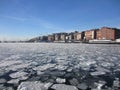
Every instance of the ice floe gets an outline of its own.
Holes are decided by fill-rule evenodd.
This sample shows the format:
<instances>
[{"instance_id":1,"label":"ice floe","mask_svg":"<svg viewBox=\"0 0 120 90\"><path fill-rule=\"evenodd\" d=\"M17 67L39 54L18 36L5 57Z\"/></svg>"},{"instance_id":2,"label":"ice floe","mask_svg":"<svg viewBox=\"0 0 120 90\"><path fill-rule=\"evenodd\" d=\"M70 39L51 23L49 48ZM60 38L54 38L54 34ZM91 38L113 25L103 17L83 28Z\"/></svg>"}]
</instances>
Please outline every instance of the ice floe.
<instances>
[{"instance_id":1,"label":"ice floe","mask_svg":"<svg viewBox=\"0 0 120 90\"><path fill-rule=\"evenodd\" d=\"M79 90L74 86L62 84L54 84L51 88L55 90Z\"/></svg>"},{"instance_id":2,"label":"ice floe","mask_svg":"<svg viewBox=\"0 0 120 90\"><path fill-rule=\"evenodd\" d=\"M42 88L41 89L47 90L49 87L56 90L67 90L65 89L73 90L84 89L88 88L89 84L91 84L89 88L96 90L98 90L102 87L103 87L104 83L98 81L102 79L102 80L108 84L104 85L106 90L117 88L119 90L119 82L120 81L115 78L120 78L120 59L119 61L120 55L120 49L119 45L102 45L76 44L72 44L52 43L13 43L2 44L1 42L0 47L0 89L3 90L10 90L7 88L13 88L11 89L15 90L20 82L23 82L19 85L19 87L21 86L22 87L17 90L26 90L31 89L29 90L37 89L37 87ZM70 85L65 85L65 84L69 84ZM96 86L95 88L92 86ZM37 81L37 83L34 82ZM50 86L53 85L52 87Z\"/></svg>"},{"instance_id":3,"label":"ice floe","mask_svg":"<svg viewBox=\"0 0 120 90\"><path fill-rule=\"evenodd\" d=\"M9 81L6 83L11 84L18 85L20 80L18 79L13 79Z\"/></svg>"},{"instance_id":4,"label":"ice floe","mask_svg":"<svg viewBox=\"0 0 120 90\"><path fill-rule=\"evenodd\" d=\"M10 70L15 71L20 70L26 68L27 68L32 64L28 63L26 63L22 62L24 63L13 65L12 65L8 68L6 68L6 70Z\"/></svg>"},{"instance_id":5,"label":"ice floe","mask_svg":"<svg viewBox=\"0 0 120 90\"><path fill-rule=\"evenodd\" d=\"M18 90L46 90L53 84L51 83L42 83L38 81L33 81L35 82L22 82L17 89Z\"/></svg>"},{"instance_id":6,"label":"ice floe","mask_svg":"<svg viewBox=\"0 0 120 90\"><path fill-rule=\"evenodd\" d=\"M28 73L21 71L19 72L11 73L9 76L14 79L15 78L17 78L21 80L26 80L28 77Z\"/></svg>"},{"instance_id":7,"label":"ice floe","mask_svg":"<svg viewBox=\"0 0 120 90\"><path fill-rule=\"evenodd\" d=\"M65 83L66 81L66 79L58 78L56 80L57 83Z\"/></svg>"},{"instance_id":8,"label":"ice floe","mask_svg":"<svg viewBox=\"0 0 120 90\"><path fill-rule=\"evenodd\" d=\"M10 60L5 60L4 62L4 60L0 62L0 67L4 67L13 65L17 64L21 64L22 62L22 61Z\"/></svg>"},{"instance_id":9,"label":"ice floe","mask_svg":"<svg viewBox=\"0 0 120 90\"><path fill-rule=\"evenodd\" d=\"M45 64L47 65L39 66L32 69L39 71L44 71L50 68L56 67L54 66L57 64Z\"/></svg>"},{"instance_id":10,"label":"ice floe","mask_svg":"<svg viewBox=\"0 0 120 90\"><path fill-rule=\"evenodd\" d=\"M78 88L84 90L85 90L89 87L85 84L87 83L81 83L77 85Z\"/></svg>"}]
</instances>

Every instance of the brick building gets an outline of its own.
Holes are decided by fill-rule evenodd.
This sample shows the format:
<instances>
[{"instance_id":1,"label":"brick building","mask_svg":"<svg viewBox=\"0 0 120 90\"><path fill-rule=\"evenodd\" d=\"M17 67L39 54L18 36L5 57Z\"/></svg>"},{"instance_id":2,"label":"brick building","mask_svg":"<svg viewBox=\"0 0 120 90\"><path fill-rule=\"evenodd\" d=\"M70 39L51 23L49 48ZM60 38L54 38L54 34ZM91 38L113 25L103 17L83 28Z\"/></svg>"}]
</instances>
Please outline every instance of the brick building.
<instances>
[{"instance_id":1,"label":"brick building","mask_svg":"<svg viewBox=\"0 0 120 90\"><path fill-rule=\"evenodd\" d=\"M69 33L55 33L52 35L38 37L30 39L29 42L40 42L44 41L53 42L72 42L87 41L96 39L100 41L101 40L111 40L115 41L116 39L120 39L120 29L114 28L103 27L100 29L94 29L86 31L80 32L77 31Z\"/></svg>"},{"instance_id":2,"label":"brick building","mask_svg":"<svg viewBox=\"0 0 120 90\"><path fill-rule=\"evenodd\" d=\"M96 31L96 39L102 40L103 39L110 40L114 40L120 38L120 30L115 28L102 27L102 28Z\"/></svg>"}]
</instances>

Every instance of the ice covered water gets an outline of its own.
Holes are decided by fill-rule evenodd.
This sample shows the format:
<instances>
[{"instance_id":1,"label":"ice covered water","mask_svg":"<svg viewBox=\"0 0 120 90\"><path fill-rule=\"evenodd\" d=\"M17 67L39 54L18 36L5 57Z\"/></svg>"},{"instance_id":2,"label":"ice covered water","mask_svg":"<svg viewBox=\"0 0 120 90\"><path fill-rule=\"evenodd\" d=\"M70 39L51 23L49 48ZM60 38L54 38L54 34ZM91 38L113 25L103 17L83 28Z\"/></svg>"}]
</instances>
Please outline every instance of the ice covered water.
<instances>
[{"instance_id":1,"label":"ice covered water","mask_svg":"<svg viewBox=\"0 0 120 90\"><path fill-rule=\"evenodd\" d=\"M71 88L75 87L75 90L84 89L82 88L97 90L101 89L102 90L102 88L107 90L110 89L120 88L120 81L119 83L120 75L120 45L112 44L85 44L75 43L77 44L71 43L20 43L0 43L0 90L16 90L16 89L20 90L20 88L18 88L18 86L22 88L30 88L30 85L26 86L27 87L22 87L25 82L29 83L39 81L41 85L44 85L44 83L50 83L49 87L47 87L47 90L51 89L54 87L55 90L60 90L56 88L55 89L56 85L63 86L62 88ZM35 90L33 85L32 87L33 89L30 90ZM42 90L43 86L42 88L37 90ZM22 86L20 85L22 82ZM27 90L29 89L25 89L23 90ZM117 84L116 83L112 82L117 82ZM38 87L35 85L39 85L39 84L34 85ZM117 77L117 81L116 80Z\"/></svg>"}]
</instances>

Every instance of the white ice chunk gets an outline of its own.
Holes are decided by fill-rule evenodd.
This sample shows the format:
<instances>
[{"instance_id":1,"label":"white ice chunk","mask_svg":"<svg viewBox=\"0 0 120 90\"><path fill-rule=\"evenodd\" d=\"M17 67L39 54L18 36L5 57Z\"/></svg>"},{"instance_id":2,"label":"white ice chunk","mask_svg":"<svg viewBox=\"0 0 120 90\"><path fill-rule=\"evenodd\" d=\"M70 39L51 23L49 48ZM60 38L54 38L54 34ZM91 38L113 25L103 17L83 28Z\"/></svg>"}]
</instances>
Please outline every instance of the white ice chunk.
<instances>
[{"instance_id":1,"label":"white ice chunk","mask_svg":"<svg viewBox=\"0 0 120 90\"><path fill-rule=\"evenodd\" d=\"M57 83L65 83L66 81L66 79L58 78L56 80Z\"/></svg>"},{"instance_id":2,"label":"white ice chunk","mask_svg":"<svg viewBox=\"0 0 120 90\"><path fill-rule=\"evenodd\" d=\"M21 80L17 79L13 79L9 81L6 83L13 84L19 84L19 81Z\"/></svg>"},{"instance_id":3,"label":"white ice chunk","mask_svg":"<svg viewBox=\"0 0 120 90\"><path fill-rule=\"evenodd\" d=\"M79 90L74 86L62 84L54 84L52 87L52 89L59 90Z\"/></svg>"},{"instance_id":4,"label":"white ice chunk","mask_svg":"<svg viewBox=\"0 0 120 90\"><path fill-rule=\"evenodd\" d=\"M92 89L95 90L101 90L102 86L107 82L104 81L98 81L100 82L96 83L95 82L96 88Z\"/></svg>"},{"instance_id":5,"label":"white ice chunk","mask_svg":"<svg viewBox=\"0 0 120 90\"><path fill-rule=\"evenodd\" d=\"M72 68L68 68L67 71L67 72L71 72L73 69Z\"/></svg>"},{"instance_id":6,"label":"white ice chunk","mask_svg":"<svg viewBox=\"0 0 120 90\"><path fill-rule=\"evenodd\" d=\"M28 73L21 71L19 72L18 72L10 74L10 77L13 78L19 78L24 79L24 75L26 77L25 80L27 77Z\"/></svg>"},{"instance_id":7,"label":"white ice chunk","mask_svg":"<svg viewBox=\"0 0 120 90\"><path fill-rule=\"evenodd\" d=\"M51 83L42 83L38 81L33 81L31 82L23 82L19 85L17 90L46 90L53 84Z\"/></svg>"},{"instance_id":8,"label":"white ice chunk","mask_svg":"<svg viewBox=\"0 0 120 90\"><path fill-rule=\"evenodd\" d=\"M89 73L93 76L102 75L107 74L104 72L100 71L97 71Z\"/></svg>"},{"instance_id":9,"label":"white ice chunk","mask_svg":"<svg viewBox=\"0 0 120 90\"><path fill-rule=\"evenodd\" d=\"M61 65L57 65L55 68L56 69L61 70L65 70L69 67L67 66Z\"/></svg>"},{"instance_id":10,"label":"white ice chunk","mask_svg":"<svg viewBox=\"0 0 120 90\"><path fill-rule=\"evenodd\" d=\"M45 73L44 72L37 70L37 75L41 75Z\"/></svg>"},{"instance_id":11,"label":"white ice chunk","mask_svg":"<svg viewBox=\"0 0 120 90\"><path fill-rule=\"evenodd\" d=\"M4 67L17 64L21 64L22 62L22 61L10 60L8 61L4 60L6 61L1 61L0 63L0 67Z\"/></svg>"},{"instance_id":12,"label":"white ice chunk","mask_svg":"<svg viewBox=\"0 0 120 90\"><path fill-rule=\"evenodd\" d=\"M12 65L8 68L6 69L16 71L20 69L28 68L31 64L29 63L20 63L22 64Z\"/></svg>"},{"instance_id":13,"label":"white ice chunk","mask_svg":"<svg viewBox=\"0 0 120 90\"><path fill-rule=\"evenodd\" d=\"M45 89L47 89L52 86L53 83L52 83L48 82L50 83L45 83L44 85Z\"/></svg>"},{"instance_id":14,"label":"white ice chunk","mask_svg":"<svg viewBox=\"0 0 120 90\"><path fill-rule=\"evenodd\" d=\"M56 64L45 64L47 65L40 66L33 68L33 70L42 71L44 71L50 68L55 67Z\"/></svg>"}]
</instances>

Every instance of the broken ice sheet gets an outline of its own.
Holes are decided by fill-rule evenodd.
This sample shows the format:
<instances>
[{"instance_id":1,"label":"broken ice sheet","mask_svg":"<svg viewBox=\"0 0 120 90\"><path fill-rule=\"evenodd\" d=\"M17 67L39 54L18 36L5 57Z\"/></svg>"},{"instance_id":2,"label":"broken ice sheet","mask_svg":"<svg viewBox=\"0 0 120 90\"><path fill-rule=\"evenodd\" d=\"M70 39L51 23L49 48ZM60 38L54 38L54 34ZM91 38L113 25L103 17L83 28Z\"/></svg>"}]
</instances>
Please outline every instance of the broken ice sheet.
<instances>
[{"instance_id":1,"label":"broken ice sheet","mask_svg":"<svg viewBox=\"0 0 120 90\"><path fill-rule=\"evenodd\" d=\"M15 79L20 80L20 79L25 80L44 80L46 81L44 77L46 77L45 74L49 75L48 76L47 82L50 81L54 83L55 83L57 78L61 78L66 80L66 82L70 80L70 79L74 78L78 78L78 82L82 75L85 78L83 79L90 78L89 75L93 77L96 77L100 75L104 76L105 75L111 73L110 67L114 69L113 72L118 72L118 75L116 76L119 76L120 68L120 59L119 61L120 55L120 49L119 45L113 45L110 47L111 45L100 45L76 44L70 44L50 43L52 44L44 43L25 43L17 44L19 43L9 44L11 43L3 44L1 42L0 47L0 77L4 77L9 75L13 75L10 77L13 79L8 80L10 84L11 83L15 82ZM27 74L23 75L24 74L20 72L30 73L31 76L32 71L34 75L37 75L31 78L35 78L36 79L31 79ZM82 83L79 83L79 87L84 86L86 89L86 85L84 84L80 85ZM82 74L85 70L85 72L89 73L86 75ZM92 66L93 67L95 68L92 70L90 70ZM41 75L43 78L44 79L40 79ZM79 69L83 70L83 71L79 71ZM4 80L0 82L4 83ZM67 78L71 78L68 80L67 79ZM58 79L59 83L61 82ZM13 74L18 73L15 75ZM74 80L73 80L74 82L76 81ZM12 73L10 72L13 71ZM52 77L54 76L55 78Z\"/></svg>"},{"instance_id":2,"label":"broken ice sheet","mask_svg":"<svg viewBox=\"0 0 120 90\"><path fill-rule=\"evenodd\" d=\"M56 81L58 83L65 83L66 81L66 79L61 78L57 78Z\"/></svg>"},{"instance_id":3,"label":"broken ice sheet","mask_svg":"<svg viewBox=\"0 0 120 90\"><path fill-rule=\"evenodd\" d=\"M39 66L38 66L32 69L39 71L44 71L50 68L56 67L54 66L57 64L45 64L47 65Z\"/></svg>"},{"instance_id":4,"label":"broken ice sheet","mask_svg":"<svg viewBox=\"0 0 120 90\"><path fill-rule=\"evenodd\" d=\"M18 90L46 90L53 84L51 83L42 83L39 81L34 81L32 82L22 82L17 89Z\"/></svg>"},{"instance_id":5,"label":"broken ice sheet","mask_svg":"<svg viewBox=\"0 0 120 90\"><path fill-rule=\"evenodd\" d=\"M18 79L13 79L9 81L6 83L11 84L18 85L20 80Z\"/></svg>"},{"instance_id":6,"label":"broken ice sheet","mask_svg":"<svg viewBox=\"0 0 120 90\"><path fill-rule=\"evenodd\" d=\"M74 86L62 84L55 84L50 88L57 90L79 90Z\"/></svg>"},{"instance_id":7,"label":"broken ice sheet","mask_svg":"<svg viewBox=\"0 0 120 90\"><path fill-rule=\"evenodd\" d=\"M4 67L14 65L23 63L21 62L23 61L11 60L4 60L6 61L2 60L0 63L0 67Z\"/></svg>"},{"instance_id":8,"label":"broken ice sheet","mask_svg":"<svg viewBox=\"0 0 120 90\"><path fill-rule=\"evenodd\" d=\"M8 70L16 71L19 70L26 68L30 68L28 67L32 64L30 63L26 63L22 62L24 63L14 65L8 66L10 67L5 69Z\"/></svg>"},{"instance_id":9,"label":"broken ice sheet","mask_svg":"<svg viewBox=\"0 0 120 90\"><path fill-rule=\"evenodd\" d=\"M21 80L26 79L28 78L28 73L21 71L17 71L19 72L11 73L9 76L12 78L19 78L20 80L23 79Z\"/></svg>"}]
</instances>

